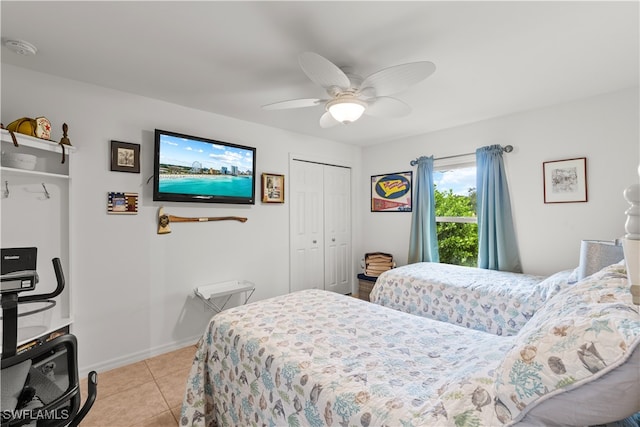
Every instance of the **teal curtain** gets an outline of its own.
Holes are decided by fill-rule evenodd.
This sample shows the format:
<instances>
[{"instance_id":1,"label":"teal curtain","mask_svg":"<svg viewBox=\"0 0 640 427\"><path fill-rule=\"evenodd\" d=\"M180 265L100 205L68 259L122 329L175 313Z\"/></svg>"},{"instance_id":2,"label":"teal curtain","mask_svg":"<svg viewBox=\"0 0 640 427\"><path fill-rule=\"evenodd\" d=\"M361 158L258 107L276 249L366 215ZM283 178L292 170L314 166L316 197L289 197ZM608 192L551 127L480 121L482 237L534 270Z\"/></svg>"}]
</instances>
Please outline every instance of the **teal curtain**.
<instances>
[{"instance_id":1,"label":"teal curtain","mask_svg":"<svg viewBox=\"0 0 640 427\"><path fill-rule=\"evenodd\" d=\"M409 263L426 262L439 262L439 257L436 228L433 171L433 156L428 157L422 156L417 159L417 169L415 181L415 188L408 260Z\"/></svg>"},{"instance_id":2,"label":"teal curtain","mask_svg":"<svg viewBox=\"0 0 640 427\"><path fill-rule=\"evenodd\" d=\"M521 264L514 229L509 192L502 154L503 150L500 145L492 145L476 149L477 183L477 210L478 232L478 267L488 269L515 272L522 272Z\"/></svg>"}]
</instances>

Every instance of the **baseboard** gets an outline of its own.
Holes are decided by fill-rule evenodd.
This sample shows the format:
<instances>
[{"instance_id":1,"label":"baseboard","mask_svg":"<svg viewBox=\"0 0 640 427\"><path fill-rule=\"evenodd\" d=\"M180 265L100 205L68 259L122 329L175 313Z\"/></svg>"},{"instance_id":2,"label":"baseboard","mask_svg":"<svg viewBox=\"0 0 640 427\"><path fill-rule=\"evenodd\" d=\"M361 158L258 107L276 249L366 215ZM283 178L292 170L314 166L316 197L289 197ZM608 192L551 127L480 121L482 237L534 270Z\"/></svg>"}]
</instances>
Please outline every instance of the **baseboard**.
<instances>
[{"instance_id":1,"label":"baseboard","mask_svg":"<svg viewBox=\"0 0 640 427\"><path fill-rule=\"evenodd\" d=\"M174 342L135 353L116 358L93 365L79 367L79 375L80 379L85 378L89 372L94 371L98 373L104 372L138 362L153 357L176 350L186 347L190 345L195 345L201 337L200 335L177 342Z\"/></svg>"}]
</instances>

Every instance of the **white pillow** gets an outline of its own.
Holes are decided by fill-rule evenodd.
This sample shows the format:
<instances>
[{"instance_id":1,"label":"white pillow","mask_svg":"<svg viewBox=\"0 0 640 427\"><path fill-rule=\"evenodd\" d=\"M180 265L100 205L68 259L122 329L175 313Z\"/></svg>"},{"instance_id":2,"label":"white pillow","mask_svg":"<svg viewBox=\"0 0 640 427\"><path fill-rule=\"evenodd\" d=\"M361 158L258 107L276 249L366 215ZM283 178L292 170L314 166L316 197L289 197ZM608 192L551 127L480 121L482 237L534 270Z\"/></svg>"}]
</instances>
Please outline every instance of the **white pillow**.
<instances>
[{"instance_id":1,"label":"white pillow","mask_svg":"<svg viewBox=\"0 0 640 427\"><path fill-rule=\"evenodd\" d=\"M574 273L575 270L568 269L570 270L564 270L553 274L544 279L540 284L543 285L555 286L556 285L564 285L568 283Z\"/></svg>"},{"instance_id":2,"label":"white pillow","mask_svg":"<svg viewBox=\"0 0 640 427\"><path fill-rule=\"evenodd\" d=\"M578 282L579 278L578 279L579 271L579 267L576 267L571 273L567 279L567 283L570 284L574 284Z\"/></svg>"}]
</instances>

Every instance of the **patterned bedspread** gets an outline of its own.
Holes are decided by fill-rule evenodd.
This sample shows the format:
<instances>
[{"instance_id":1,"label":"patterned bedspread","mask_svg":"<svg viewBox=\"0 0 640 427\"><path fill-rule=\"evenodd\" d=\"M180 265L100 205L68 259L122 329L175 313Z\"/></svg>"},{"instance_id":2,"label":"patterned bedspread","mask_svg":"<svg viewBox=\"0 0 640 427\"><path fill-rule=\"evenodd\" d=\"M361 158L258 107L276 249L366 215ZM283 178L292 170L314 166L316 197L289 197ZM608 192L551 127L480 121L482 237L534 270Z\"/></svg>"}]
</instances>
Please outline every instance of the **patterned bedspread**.
<instances>
[{"instance_id":1,"label":"patterned bedspread","mask_svg":"<svg viewBox=\"0 0 640 427\"><path fill-rule=\"evenodd\" d=\"M401 311L499 335L514 336L543 304L567 285L567 281L570 271L560 273L551 277L546 281L544 277L445 264L424 262L404 266L384 272L378 279L370 295L371 302Z\"/></svg>"},{"instance_id":2,"label":"patterned bedspread","mask_svg":"<svg viewBox=\"0 0 640 427\"><path fill-rule=\"evenodd\" d=\"M482 421L481 425L497 425L492 396L494 370L512 345L512 337L501 337L434 321L378 306L355 298L319 290L302 291L228 310L213 317L196 356L188 382L182 413L181 426L262 426L395 426L456 425L456 421L468 416Z\"/></svg>"},{"instance_id":3,"label":"patterned bedspread","mask_svg":"<svg viewBox=\"0 0 640 427\"><path fill-rule=\"evenodd\" d=\"M354 298L320 290L302 291L230 309L214 316L204 334L187 381L180 422L181 426L339 426L344 427L491 426L512 425L529 413L533 416L539 403L564 392L586 386L627 362L640 342L640 315L632 302L624 270L615 265L564 290L541 308L517 336L499 336L390 309ZM599 382L596 389L585 393L580 401L593 408L620 386ZM640 382L631 381L627 391L631 399L640 394ZM603 405L603 419L614 421L630 414L615 418L609 407Z\"/></svg>"}]
</instances>

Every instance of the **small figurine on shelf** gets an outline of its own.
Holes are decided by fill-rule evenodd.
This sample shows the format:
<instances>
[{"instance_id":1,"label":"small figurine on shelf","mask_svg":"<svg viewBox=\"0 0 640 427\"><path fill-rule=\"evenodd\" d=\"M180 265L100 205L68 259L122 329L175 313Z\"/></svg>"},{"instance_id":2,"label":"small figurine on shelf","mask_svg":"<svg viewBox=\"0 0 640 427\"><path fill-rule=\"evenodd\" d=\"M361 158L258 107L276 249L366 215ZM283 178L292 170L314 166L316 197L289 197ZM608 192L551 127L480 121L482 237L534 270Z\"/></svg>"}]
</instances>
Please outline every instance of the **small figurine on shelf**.
<instances>
[{"instance_id":1,"label":"small figurine on shelf","mask_svg":"<svg viewBox=\"0 0 640 427\"><path fill-rule=\"evenodd\" d=\"M68 125L65 123L63 123L62 128L63 132L63 136L60 141L59 144L61 146L62 150L62 154L61 163L64 164L65 162L65 145L71 146L71 143L67 135L68 129Z\"/></svg>"},{"instance_id":2,"label":"small figurine on shelf","mask_svg":"<svg viewBox=\"0 0 640 427\"><path fill-rule=\"evenodd\" d=\"M34 132L36 137L47 140L50 140L51 127L51 123L47 118L43 117L37 117L35 120L35 128Z\"/></svg>"},{"instance_id":3,"label":"small figurine on shelf","mask_svg":"<svg viewBox=\"0 0 640 427\"><path fill-rule=\"evenodd\" d=\"M63 123L62 128L63 132L63 136L60 141L60 144L63 144L71 146L71 144L70 140L67 135L68 129L68 125L65 123Z\"/></svg>"}]
</instances>

